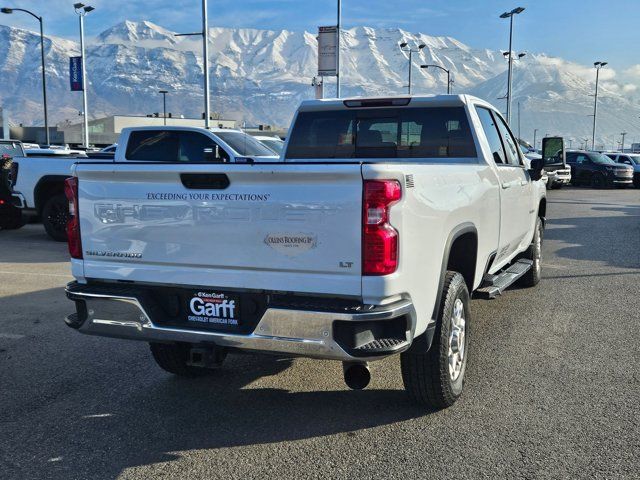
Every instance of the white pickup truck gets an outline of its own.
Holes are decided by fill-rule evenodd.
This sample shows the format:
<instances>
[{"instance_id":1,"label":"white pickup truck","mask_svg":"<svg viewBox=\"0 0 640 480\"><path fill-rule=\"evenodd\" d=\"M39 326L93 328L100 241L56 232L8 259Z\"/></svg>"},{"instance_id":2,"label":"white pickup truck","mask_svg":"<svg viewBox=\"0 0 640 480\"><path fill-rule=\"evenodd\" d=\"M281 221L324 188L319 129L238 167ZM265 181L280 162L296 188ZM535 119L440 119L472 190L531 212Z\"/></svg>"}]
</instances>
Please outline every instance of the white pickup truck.
<instances>
[{"instance_id":1,"label":"white pickup truck","mask_svg":"<svg viewBox=\"0 0 640 480\"><path fill-rule=\"evenodd\" d=\"M148 161L187 162L195 162L204 161L204 147L208 147L207 155L217 156L219 160L234 161L248 157L262 161L271 161L278 158L275 153L242 131L216 128L207 129L195 127L140 127L123 129L119 141L120 146L115 153L109 152L96 152L85 154L80 152L70 153L64 150L47 150L48 154L30 154L26 157L15 159L18 173L14 188L14 203L23 209L25 215L39 216L48 235L57 241L67 241L66 228L68 216L68 202L64 194L64 182L71 174L71 167L77 163Z\"/></svg>"},{"instance_id":2,"label":"white pickup truck","mask_svg":"<svg viewBox=\"0 0 640 480\"><path fill-rule=\"evenodd\" d=\"M200 376L221 363L228 351L249 350L343 361L347 386L364 389L370 379L367 362L400 353L403 380L411 399L438 408L451 405L462 393L468 355L471 293L493 298L516 280L533 287L540 280L541 248L546 205L541 158L527 169L515 139L498 111L487 102L465 95L305 101L299 108L281 162L164 163L143 161L77 165L66 187L73 213L68 226L72 271L77 280L66 287L67 297L75 302L76 312L66 318L67 325L84 333L149 342L156 362L166 371L183 376ZM165 145L158 141L155 154L161 156Z\"/></svg>"}]
</instances>

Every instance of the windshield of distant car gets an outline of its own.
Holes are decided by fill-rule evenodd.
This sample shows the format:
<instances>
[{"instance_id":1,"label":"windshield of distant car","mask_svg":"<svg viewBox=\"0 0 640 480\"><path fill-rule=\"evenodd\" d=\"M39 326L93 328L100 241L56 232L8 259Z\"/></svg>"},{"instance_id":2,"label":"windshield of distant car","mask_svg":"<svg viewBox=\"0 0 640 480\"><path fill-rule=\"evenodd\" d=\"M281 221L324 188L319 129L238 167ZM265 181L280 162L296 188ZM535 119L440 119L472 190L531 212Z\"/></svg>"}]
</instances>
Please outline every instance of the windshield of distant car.
<instances>
[{"instance_id":1,"label":"windshield of distant car","mask_svg":"<svg viewBox=\"0 0 640 480\"><path fill-rule=\"evenodd\" d=\"M640 155L628 155L632 162L636 165L640 165Z\"/></svg>"},{"instance_id":2,"label":"windshield of distant car","mask_svg":"<svg viewBox=\"0 0 640 480\"><path fill-rule=\"evenodd\" d=\"M23 151L19 143L13 142L2 142L0 145L0 156L7 155L11 157L22 156L24 155Z\"/></svg>"},{"instance_id":3,"label":"windshield of distant car","mask_svg":"<svg viewBox=\"0 0 640 480\"><path fill-rule=\"evenodd\" d=\"M605 164L609 165L610 164L615 165L616 163L610 158L606 155L599 153L589 153L588 155L589 157L594 163L599 164Z\"/></svg>"},{"instance_id":4,"label":"windshield of distant car","mask_svg":"<svg viewBox=\"0 0 640 480\"><path fill-rule=\"evenodd\" d=\"M274 156L274 152L248 134L241 132L215 132L213 133L226 143L237 153L243 156L255 156L259 157L264 156Z\"/></svg>"},{"instance_id":5,"label":"windshield of distant car","mask_svg":"<svg viewBox=\"0 0 640 480\"><path fill-rule=\"evenodd\" d=\"M273 138L275 139L263 139L259 141L268 147L268 148L272 149L275 153L279 154L283 151L284 142L278 139Z\"/></svg>"}]
</instances>

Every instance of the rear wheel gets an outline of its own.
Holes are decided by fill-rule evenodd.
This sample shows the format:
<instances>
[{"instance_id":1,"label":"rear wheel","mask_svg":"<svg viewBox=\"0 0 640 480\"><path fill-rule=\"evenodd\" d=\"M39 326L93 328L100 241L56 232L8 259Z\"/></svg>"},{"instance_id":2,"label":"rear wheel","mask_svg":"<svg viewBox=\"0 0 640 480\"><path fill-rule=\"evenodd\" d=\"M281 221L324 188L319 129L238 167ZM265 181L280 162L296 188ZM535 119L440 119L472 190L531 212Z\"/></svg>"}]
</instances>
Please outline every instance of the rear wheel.
<instances>
[{"instance_id":1,"label":"rear wheel","mask_svg":"<svg viewBox=\"0 0 640 480\"><path fill-rule=\"evenodd\" d=\"M533 261L532 267L518 280L519 285L526 287L532 287L538 284L541 278L542 249L543 233L543 225L541 219L537 217L535 231L531 244L521 257Z\"/></svg>"},{"instance_id":2,"label":"rear wheel","mask_svg":"<svg viewBox=\"0 0 640 480\"><path fill-rule=\"evenodd\" d=\"M42 223L48 235L56 241L67 241L66 227L69 216L68 201L64 193L60 193L53 196L47 200L42 211Z\"/></svg>"},{"instance_id":3,"label":"rear wheel","mask_svg":"<svg viewBox=\"0 0 640 480\"><path fill-rule=\"evenodd\" d=\"M182 377L195 378L209 375L214 371L208 368L193 366L189 364L191 345L186 343L165 344L157 343L149 343L151 352L156 363L164 370L168 372Z\"/></svg>"},{"instance_id":4,"label":"rear wheel","mask_svg":"<svg viewBox=\"0 0 640 480\"><path fill-rule=\"evenodd\" d=\"M447 271L442 294L442 303L437 320L433 343L429 351L425 353L419 353L408 351L401 354L401 368L403 381L408 395L415 403L438 409L449 407L459 398L462 393L468 355L469 329L470 321L469 294L464 278L460 273Z\"/></svg>"}]
</instances>

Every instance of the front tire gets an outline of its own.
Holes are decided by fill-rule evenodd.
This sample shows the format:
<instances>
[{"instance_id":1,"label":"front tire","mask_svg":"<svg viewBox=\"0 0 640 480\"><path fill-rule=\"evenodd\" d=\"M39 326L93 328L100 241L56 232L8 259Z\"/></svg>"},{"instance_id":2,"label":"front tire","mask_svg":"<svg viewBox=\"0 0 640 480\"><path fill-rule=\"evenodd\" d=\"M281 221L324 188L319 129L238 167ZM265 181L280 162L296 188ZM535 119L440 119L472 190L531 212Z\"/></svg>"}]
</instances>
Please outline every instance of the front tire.
<instances>
[{"instance_id":1,"label":"front tire","mask_svg":"<svg viewBox=\"0 0 640 480\"><path fill-rule=\"evenodd\" d=\"M404 386L409 396L414 403L436 409L440 409L452 406L462 393L468 357L469 328L470 322L469 293L463 276L458 272L447 271L442 293L442 303L437 320L433 343L428 352L420 353L408 351L401 354L401 369Z\"/></svg>"},{"instance_id":2,"label":"front tire","mask_svg":"<svg viewBox=\"0 0 640 480\"><path fill-rule=\"evenodd\" d=\"M63 194L56 194L47 200L42 211L42 222L46 232L53 239L60 242L67 241L66 227L69 216L68 203L67 197Z\"/></svg>"}]
</instances>

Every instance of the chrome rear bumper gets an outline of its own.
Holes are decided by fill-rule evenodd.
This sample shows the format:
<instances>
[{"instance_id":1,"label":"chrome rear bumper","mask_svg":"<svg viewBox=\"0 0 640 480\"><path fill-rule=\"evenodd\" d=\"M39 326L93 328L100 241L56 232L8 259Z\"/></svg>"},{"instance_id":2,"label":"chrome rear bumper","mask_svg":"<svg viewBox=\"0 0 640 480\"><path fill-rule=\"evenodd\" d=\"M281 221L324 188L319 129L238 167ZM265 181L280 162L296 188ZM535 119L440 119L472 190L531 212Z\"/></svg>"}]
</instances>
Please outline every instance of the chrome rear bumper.
<instances>
[{"instance_id":1,"label":"chrome rear bumper","mask_svg":"<svg viewBox=\"0 0 640 480\"><path fill-rule=\"evenodd\" d=\"M77 313L68 316L65 323L85 334L154 342L182 342L194 344L213 344L221 347L288 354L300 356L348 361L370 361L407 350L411 345L415 331L416 317L414 307L408 299L358 312L336 312L301 310L282 308L267 308L251 334L243 334L206 330L179 328L157 325L140 300L134 296L117 293L109 294L74 290L71 283L66 289L67 297L76 302ZM363 349L347 348L335 332L349 330L350 325L343 322L362 322L353 326L385 321L396 320L406 322L406 337L390 347L388 342L376 351L376 342L367 344ZM341 325L340 329L335 329L336 322Z\"/></svg>"}]
</instances>

